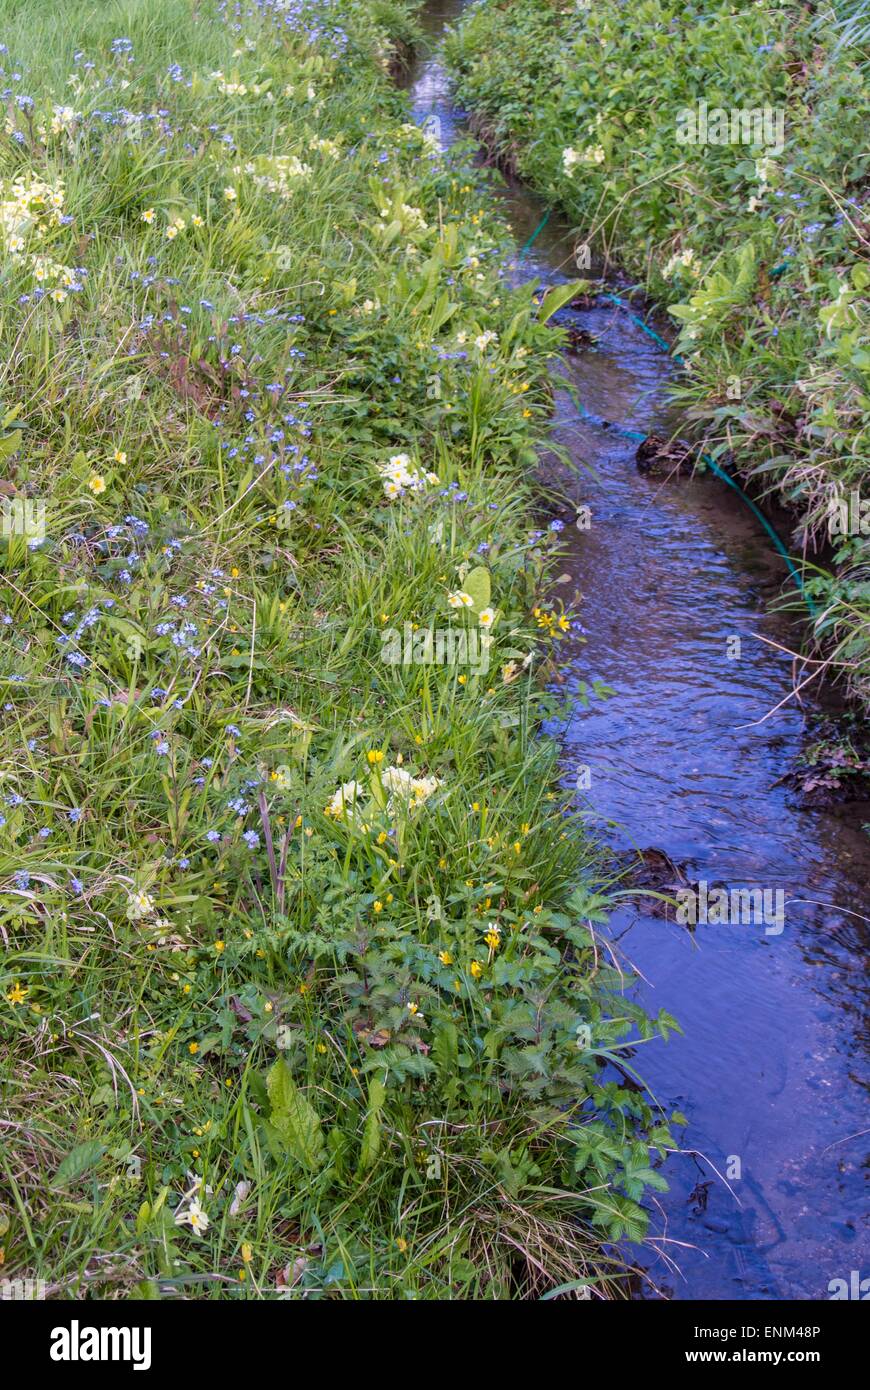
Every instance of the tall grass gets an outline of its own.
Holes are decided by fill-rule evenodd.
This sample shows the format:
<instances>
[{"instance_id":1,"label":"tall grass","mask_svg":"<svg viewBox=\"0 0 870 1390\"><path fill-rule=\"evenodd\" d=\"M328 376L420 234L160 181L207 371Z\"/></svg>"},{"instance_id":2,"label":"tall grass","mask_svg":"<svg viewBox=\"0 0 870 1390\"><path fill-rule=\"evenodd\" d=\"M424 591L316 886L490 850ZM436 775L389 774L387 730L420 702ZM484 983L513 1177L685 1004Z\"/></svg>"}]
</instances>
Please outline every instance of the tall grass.
<instances>
[{"instance_id":1,"label":"tall grass","mask_svg":"<svg viewBox=\"0 0 870 1390\"><path fill-rule=\"evenodd\" d=\"M644 1234L643 1189L658 1186L668 1127L635 1087L602 1081L601 1070L659 1031L627 1000L596 939L609 902L598 853L558 784L554 749L540 735L548 668L572 621L547 592L559 531L535 527L529 474L548 411L547 362L559 336L540 320L532 289L510 290L501 274L508 239L469 168L444 159L412 125L387 76L396 45L415 32L406 8L339 1L245 8L175 0L23 5L1 0L8 119L0 159L6 255L0 285L4 484L10 504L45 502L45 536L11 533L0 551L4 744L0 838L0 1158L4 1275L43 1278L53 1296L402 1297L625 1293L627 1277L603 1243ZM475 637L473 663L387 662L385 636L429 629ZM397 456L398 495L387 496L382 470Z\"/></svg>"}]
</instances>

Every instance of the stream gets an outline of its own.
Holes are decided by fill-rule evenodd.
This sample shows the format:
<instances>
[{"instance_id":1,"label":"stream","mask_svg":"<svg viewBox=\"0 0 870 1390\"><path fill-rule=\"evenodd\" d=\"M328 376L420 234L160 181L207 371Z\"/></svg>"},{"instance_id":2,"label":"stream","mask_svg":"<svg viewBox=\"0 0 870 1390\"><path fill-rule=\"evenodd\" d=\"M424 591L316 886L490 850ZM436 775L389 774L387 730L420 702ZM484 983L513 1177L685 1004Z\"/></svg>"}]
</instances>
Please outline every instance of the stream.
<instances>
[{"instance_id":1,"label":"stream","mask_svg":"<svg viewBox=\"0 0 870 1390\"><path fill-rule=\"evenodd\" d=\"M618 852L654 848L665 853L693 883L784 891L784 923L749 925L701 923L691 928L628 904L612 915L607 933L623 964L639 978L632 995L652 1014L664 1008L678 1020L684 1033L638 1047L631 1061L664 1111L681 1110L689 1122L663 1169L670 1191L650 1198L650 1242L626 1253L649 1274L637 1297L691 1299L828 1299L831 1280L870 1275L862 1185L866 1139L866 926L870 848L861 827L868 807L840 806L834 812L797 809L784 781L800 751L813 698L774 709L792 690L792 659L770 642L794 651L799 635L788 616L766 608L790 581L759 521L732 489L712 478L661 480L638 472L635 442L582 417L564 386L569 380L590 415L640 432L670 434L665 391L674 364L624 310L599 298L586 310L569 310L558 317L590 335L594 345L566 353L556 374L555 438L577 462L577 475L563 468L555 480L565 502L565 599L580 591L582 633L561 645L563 695L600 680L616 693L574 710L552 733L561 739L565 787L576 788L592 832ZM436 117L443 146L466 134L437 51L439 35L463 8L463 0L430 0L423 15L431 45L415 60L406 82L417 122ZM575 277L572 249L580 237L554 215L517 262L514 275L550 285ZM523 187L510 180L496 191L520 249L533 235L547 210ZM580 505L592 510L588 530L572 524Z\"/></svg>"}]
</instances>

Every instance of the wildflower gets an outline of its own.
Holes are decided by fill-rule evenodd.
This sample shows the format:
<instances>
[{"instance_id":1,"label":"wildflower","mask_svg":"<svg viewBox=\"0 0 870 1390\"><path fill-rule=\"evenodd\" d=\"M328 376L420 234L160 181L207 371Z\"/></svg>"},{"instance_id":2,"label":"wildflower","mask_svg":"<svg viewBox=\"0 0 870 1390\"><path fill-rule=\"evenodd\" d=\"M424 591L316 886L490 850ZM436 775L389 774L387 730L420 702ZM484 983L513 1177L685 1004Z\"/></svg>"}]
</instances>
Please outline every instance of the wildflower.
<instances>
[{"instance_id":1,"label":"wildflower","mask_svg":"<svg viewBox=\"0 0 870 1390\"><path fill-rule=\"evenodd\" d=\"M134 921L151 915L154 910L154 902L148 893L143 890L139 890L128 897L127 916L129 920Z\"/></svg>"},{"instance_id":2,"label":"wildflower","mask_svg":"<svg viewBox=\"0 0 870 1390\"><path fill-rule=\"evenodd\" d=\"M225 948L226 943L222 940L217 940L214 944L215 952L219 954L223 952Z\"/></svg>"},{"instance_id":3,"label":"wildflower","mask_svg":"<svg viewBox=\"0 0 870 1390\"><path fill-rule=\"evenodd\" d=\"M188 1051L191 1055L195 1055L199 1050L199 1045L197 1041L193 1041L188 1044Z\"/></svg>"},{"instance_id":4,"label":"wildflower","mask_svg":"<svg viewBox=\"0 0 870 1390\"><path fill-rule=\"evenodd\" d=\"M141 220L149 225L154 222L155 216L155 212L154 208L147 208L141 215Z\"/></svg>"},{"instance_id":5,"label":"wildflower","mask_svg":"<svg viewBox=\"0 0 870 1390\"><path fill-rule=\"evenodd\" d=\"M446 967L452 964L454 959L451 953L447 950L442 950L438 956L439 961Z\"/></svg>"},{"instance_id":6,"label":"wildflower","mask_svg":"<svg viewBox=\"0 0 870 1390\"><path fill-rule=\"evenodd\" d=\"M383 909L383 903L377 899L373 904L373 910L375 914L380 914Z\"/></svg>"},{"instance_id":7,"label":"wildflower","mask_svg":"<svg viewBox=\"0 0 870 1390\"><path fill-rule=\"evenodd\" d=\"M470 965L470 972L474 979L479 979L483 972L483 967L478 961L473 960Z\"/></svg>"},{"instance_id":8,"label":"wildflower","mask_svg":"<svg viewBox=\"0 0 870 1390\"><path fill-rule=\"evenodd\" d=\"M458 609L469 608L473 607L474 601L472 597L465 591L458 590L447 594L447 601L451 608Z\"/></svg>"},{"instance_id":9,"label":"wildflower","mask_svg":"<svg viewBox=\"0 0 870 1390\"><path fill-rule=\"evenodd\" d=\"M223 191L223 194L226 201L231 202L236 201L238 196L236 188L233 186L226 186Z\"/></svg>"},{"instance_id":10,"label":"wildflower","mask_svg":"<svg viewBox=\"0 0 870 1390\"><path fill-rule=\"evenodd\" d=\"M366 756L370 765L379 765L383 760L383 751L372 749L367 752Z\"/></svg>"},{"instance_id":11,"label":"wildflower","mask_svg":"<svg viewBox=\"0 0 870 1390\"><path fill-rule=\"evenodd\" d=\"M7 1002L14 1006L23 1003L30 990L22 987L20 983L16 981L12 988L6 995Z\"/></svg>"},{"instance_id":12,"label":"wildflower","mask_svg":"<svg viewBox=\"0 0 870 1390\"><path fill-rule=\"evenodd\" d=\"M126 465L127 461L127 455L125 451L116 448L113 455L113 461L120 466Z\"/></svg>"},{"instance_id":13,"label":"wildflower","mask_svg":"<svg viewBox=\"0 0 870 1390\"><path fill-rule=\"evenodd\" d=\"M200 1236L206 1232L209 1226L209 1219L198 1200L194 1198L183 1212L177 1212L175 1219L176 1225L189 1225L195 1235Z\"/></svg>"},{"instance_id":14,"label":"wildflower","mask_svg":"<svg viewBox=\"0 0 870 1390\"><path fill-rule=\"evenodd\" d=\"M106 483L105 478L101 475L95 474L89 479L88 486L94 495L101 495L106 489Z\"/></svg>"},{"instance_id":15,"label":"wildflower","mask_svg":"<svg viewBox=\"0 0 870 1390\"><path fill-rule=\"evenodd\" d=\"M493 625L496 616L495 611L488 607L481 610L478 616L479 625L484 628L488 628Z\"/></svg>"},{"instance_id":16,"label":"wildflower","mask_svg":"<svg viewBox=\"0 0 870 1390\"><path fill-rule=\"evenodd\" d=\"M365 790L361 783L354 780L343 784L337 790L324 810L324 814L340 820L348 807L353 807L356 800Z\"/></svg>"}]
</instances>

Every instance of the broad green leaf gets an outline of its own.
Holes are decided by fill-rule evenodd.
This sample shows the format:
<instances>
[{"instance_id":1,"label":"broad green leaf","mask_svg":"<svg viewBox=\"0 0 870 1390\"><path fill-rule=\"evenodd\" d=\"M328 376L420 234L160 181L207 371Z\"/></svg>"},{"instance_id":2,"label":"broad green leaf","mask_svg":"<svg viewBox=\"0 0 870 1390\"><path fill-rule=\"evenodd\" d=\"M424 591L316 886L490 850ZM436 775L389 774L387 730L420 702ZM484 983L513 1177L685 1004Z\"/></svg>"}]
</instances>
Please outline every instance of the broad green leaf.
<instances>
[{"instance_id":1,"label":"broad green leaf","mask_svg":"<svg viewBox=\"0 0 870 1390\"><path fill-rule=\"evenodd\" d=\"M464 590L473 600L473 611L478 614L490 605L491 588L489 571L484 566L478 566L469 572L464 581L462 586Z\"/></svg>"},{"instance_id":2,"label":"broad green leaf","mask_svg":"<svg viewBox=\"0 0 870 1390\"><path fill-rule=\"evenodd\" d=\"M590 286L590 282L586 280L575 280L563 285L552 287L544 296L541 302L539 316L539 322L547 322L552 315L578 295L585 292Z\"/></svg>"},{"instance_id":3,"label":"broad green leaf","mask_svg":"<svg viewBox=\"0 0 870 1390\"><path fill-rule=\"evenodd\" d=\"M272 1108L270 1122L285 1148L298 1163L310 1172L321 1166L324 1159L324 1139L319 1116L297 1087L285 1062L280 1058L272 1067L267 1079L267 1088Z\"/></svg>"},{"instance_id":4,"label":"broad green leaf","mask_svg":"<svg viewBox=\"0 0 870 1390\"><path fill-rule=\"evenodd\" d=\"M72 1149L62 1161L50 1184L54 1187L72 1183L97 1164L105 1151L105 1145L94 1139L83 1143Z\"/></svg>"}]
</instances>

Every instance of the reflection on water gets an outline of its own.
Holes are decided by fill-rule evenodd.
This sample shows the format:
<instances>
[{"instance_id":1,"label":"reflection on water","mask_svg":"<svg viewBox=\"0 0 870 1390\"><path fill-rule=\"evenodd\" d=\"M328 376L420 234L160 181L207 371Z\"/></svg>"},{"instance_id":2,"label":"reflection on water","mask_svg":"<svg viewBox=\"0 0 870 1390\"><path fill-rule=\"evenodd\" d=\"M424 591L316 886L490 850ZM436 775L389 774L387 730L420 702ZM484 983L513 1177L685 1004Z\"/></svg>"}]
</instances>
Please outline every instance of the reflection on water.
<instances>
[{"instance_id":1,"label":"reflection on water","mask_svg":"<svg viewBox=\"0 0 870 1390\"><path fill-rule=\"evenodd\" d=\"M566 786L574 786L578 766L592 769L586 804L603 837L618 848L656 846L684 868L689 880L785 890L785 929L766 934L763 926L699 925L694 931L625 907L611 919L612 940L640 978L636 995L652 1012L664 1008L679 1019L685 1036L644 1047L636 1061L660 1105L686 1114L685 1153L668 1160L669 1192L656 1199L660 1260L647 1263L660 1290L675 1298L827 1298L829 1281L868 1267L861 1184L866 1128L866 924L870 859L858 811L833 814L791 808L782 781L800 747L805 714L792 702L765 718L791 689L791 659L769 643L793 648L796 636L784 617L765 614L766 602L782 590L785 572L751 513L723 484L698 479L664 483L638 474L633 442L581 419L566 391L557 393L557 440L595 471L558 477L568 518L581 503L592 509L590 530L565 529L569 550L565 566L582 596L583 641L564 649L566 690L600 679L615 695L571 715L562 734ZM562 369L594 416L645 432L666 430L663 401L669 360L622 310L599 301L565 316L594 337L596 346L566 357ZM437 114L446 144L460 127L437 55L421 60L409 81L417 119ZM572 274L569 229L552 218L517 267L517 274L553 283ZM520 188L511 185L501 198L520 247L540 224L543 208ZM428 5L427 22L433 36L462 8L461 0Z\"/></svg>"}]
</instances>

